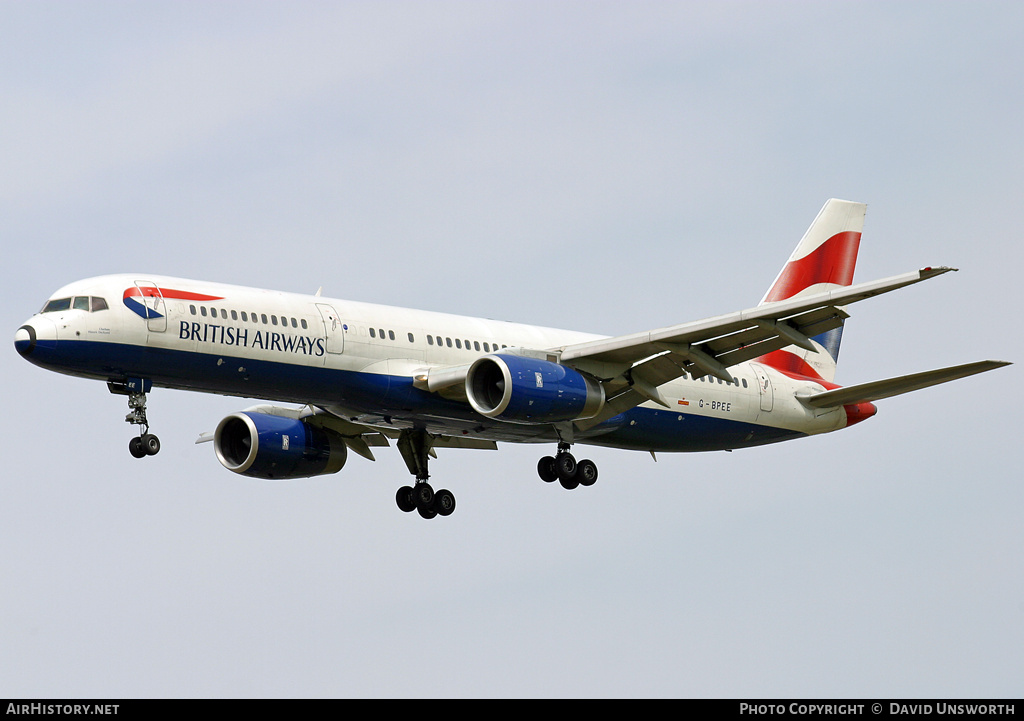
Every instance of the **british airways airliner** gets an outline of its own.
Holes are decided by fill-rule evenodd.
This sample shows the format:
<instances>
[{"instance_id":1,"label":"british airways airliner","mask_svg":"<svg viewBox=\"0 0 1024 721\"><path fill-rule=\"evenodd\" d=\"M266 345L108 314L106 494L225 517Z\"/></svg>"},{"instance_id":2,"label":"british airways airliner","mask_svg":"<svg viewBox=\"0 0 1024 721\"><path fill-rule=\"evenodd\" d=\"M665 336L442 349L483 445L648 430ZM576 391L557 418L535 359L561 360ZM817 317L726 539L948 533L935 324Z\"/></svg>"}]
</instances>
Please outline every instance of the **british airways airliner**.
<instances>
[{"instance_id":1,"label":"british airways airliner","mask_svg":"<svg viewBox=\"0 0 1024 721\"><path fill-rule=\"evenodd\" d=\"M90 278L63 287L15 333L15 348L27 360L48 370L105 381L110 392L127 396L127 422L139 427L128 448L137 459L158 453L161 442L149 430L146 395L156 386L297 404L291 407L263 404L229 415L196 442L212 441L219 462L231 471L260 479L293 479L337 472L345 465L349 451L374 461L372 448L396 444L415 481L395 494L399 509L429 518L452 514L456 499L449 489L433 490L427 465L436 448L496 448L496 442L549 443L556 451L538 461L538 476L568 489L593 485L599 474L594 462L572 455L573 444L596 445L654 453L732 450L848 428L876 414L874 401L997 368L1007 362L983 361L846 387L833 383L846 310L850 304L955 270L934 266L872 282L852 285L866 205L833 199L826 203L759 304L740 312L618 337L605 337L535 326L138 273Z\"/></svg>"}]
</instances>

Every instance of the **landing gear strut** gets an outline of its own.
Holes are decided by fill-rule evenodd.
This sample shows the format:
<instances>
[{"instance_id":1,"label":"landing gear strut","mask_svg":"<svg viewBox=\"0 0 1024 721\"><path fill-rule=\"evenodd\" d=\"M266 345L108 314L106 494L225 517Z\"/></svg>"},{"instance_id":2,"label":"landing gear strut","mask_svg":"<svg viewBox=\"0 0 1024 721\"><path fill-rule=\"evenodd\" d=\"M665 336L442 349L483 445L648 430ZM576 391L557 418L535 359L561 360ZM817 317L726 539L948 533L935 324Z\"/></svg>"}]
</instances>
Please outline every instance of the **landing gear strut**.
<instances>
[{"instance_id":1,"label":"landing gear strut","mask_svg":"<svg viewBox=\"0 0 1024 721\"><path fill-rule=\"evenodd\" d=\"M149 455L155 455L159 452L161 445L157 436L149 432L149 426L146 413L146 392L151 386L149 382L136 379L132 379L127 382L108 382L108 388L111 393L119 394L128 396L129 413L125 416L125 421L131 424L140 426L140 432L139 436L132 438L129 443L129 451L134 458L142 458Z\"/></svg>"},{"instance_id":2,"label":"landing gear strut","mask_svg":"<svg viewBox=\"0 0 1024 721\"><path fill-rule=\"evenodd\" d=\"M598 471L596 464L588 459L577 461L569 451L570 445L565 442L559 442L556 455L542 457L538 463L538 474L543 481L550 483L557 480L566 490L571 490L581 486L591 486L597 481Z\"/></svg>"},{"instance_id":3,"label":"landing gear strut","mask_svg":"<svg viewBox=\"0 0 1024 721\"><path fill-rule=\"evenodd\" d=\"M415 486L402 486L396 494L396 502L400 510L407 512L417 511L421 517L429 519L439 515L448 517L455 509L455 498L451 491L444 489L435 492L429 483L428 460L432 454L431 445L432 437L423 429L406 429L401 432L397 445L409 470L415 477Z\"/></svg>"}]
</instances>

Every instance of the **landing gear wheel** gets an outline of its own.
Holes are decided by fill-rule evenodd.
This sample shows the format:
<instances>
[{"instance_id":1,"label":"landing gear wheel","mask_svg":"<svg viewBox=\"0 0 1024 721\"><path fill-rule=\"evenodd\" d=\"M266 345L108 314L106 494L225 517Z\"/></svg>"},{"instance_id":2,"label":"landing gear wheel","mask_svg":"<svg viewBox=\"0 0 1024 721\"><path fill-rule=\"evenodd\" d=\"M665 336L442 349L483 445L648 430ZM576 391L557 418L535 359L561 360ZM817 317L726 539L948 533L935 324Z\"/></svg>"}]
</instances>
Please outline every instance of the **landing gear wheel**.
<instances>
[{"instance_id":1,"label":"landing gear wheel","mask_svg":"<svg viewBox=\"0 0 1024 721\"><path fill-rule=\"evenodd\" d=\"M555 471L559 480L565 485L565 481L570 481L575 479L577 467L577 463L573 455L567 452L564 452L557 455L554 460Z\"/></svg>"},{"instance_id":2,"label":"landing gear wheel","mask_svg":"<svg viewBox=\"0 0 1024 721\"><path fill-rule=\"evenodd\" d=\"M147 433L141 436L141 441L142 447L146 455L156 455L160 450L161 445L157 436L152 434Z\"/></svg>"},{"instance_id":3,"label":"landing gear wheel","mask_svg":"<svg viewBox=\"0 0 1024 721\"><path fill-rule=\"evenodd\" d=\"M134 458L142 458L146 456L147 452L143 445L143 442L141 437L136 436L131 439L129 443L129 451Z\"/></svg>"},{"instance_id":4,"label":"landing gear wheel","mask_svg":"<svg viewBox=\"0 0 1024 721\"><path fill-rule=\"evenodd\" d=\"M433 503L435 494L432 487L426 482L417 484L414 490L414 497L416 505L418 509L430 509Z\"/></svg>"},{"instance_id":5,"label":"landing gear wheel","mask_svg":"<svg viewBox=\"0 0 1024 721\"><path fill-rule=\"evenodd\" d=\"M437 516L439 513L431 508L417 507L417 510L420 516L426 519L431 519Z\"/></svg>"},{"instance_id":6,"label":"landing gear wheel","mask_svg":"<svg viewBox=\"0 0 1024 721\"><path fill-rule=\"evenodd\" d=\"M396 501L400 510L407 513L416 510L416 503L414 499L414 494L412 486L404 486L399 489L396 494Z\"/></svg>"},{"instance_id":7,"label":"landing gear wheel","mask_svg":"<svg viewBox=\"0 0 1024 721\"><path fill-rule=\"evenodd\" d=\"M555 458L551 456L545 456L539 460L537 468L538 474L544 482L549 483L558 480L558 475L555 466Z\"/></svg>"},{"instance_id":8,"label":"landing gear wheel","mask_svg":"<svg viewBox=\"0 0 1024 721\"><path fill-rule=\"evenodd\" d=\"M596 464L587 458L578 462L576 470L576 478L580 485L587 487L593 485L596 481L598 477L598 470Z\"/></svg>"},{"instance_id":9,"label":"landing gear wheel","mask_svg":"<svg viewBox=\"0 0 1024 721\"><path fill-rule=\"evenodd\" d=\"M438 515L447 516L451 514L455 509L456 504L454 494L445 488L436 492L434 496L432 508Z\"/></svg>"}]
</instances>

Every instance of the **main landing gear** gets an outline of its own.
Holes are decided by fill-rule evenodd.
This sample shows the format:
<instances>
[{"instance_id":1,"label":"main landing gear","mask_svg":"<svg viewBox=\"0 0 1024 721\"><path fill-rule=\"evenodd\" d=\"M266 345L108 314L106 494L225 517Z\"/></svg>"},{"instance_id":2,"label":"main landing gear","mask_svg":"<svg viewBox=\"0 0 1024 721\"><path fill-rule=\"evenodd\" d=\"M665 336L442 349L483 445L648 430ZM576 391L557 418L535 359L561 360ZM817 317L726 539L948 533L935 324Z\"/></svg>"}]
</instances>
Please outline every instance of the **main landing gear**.
<instances>
[{"instance_id":1,"label":"main landing gear","mask_svg":"<svg viewBox=\"0 0 1024 721\"><path fill-rule=\"evenodd\" d=\"M131 424L140 426L140 432L139 436L132 438L129 443L129 451L134 458L141 458L157 454L161 447L159 439L156 435L149 433L149 426L146 413L146 392L152 387L149 382L131 378L128 382L108 382L108 389L113 393L128 396L129 413L125 416L125 421Z\"/></svg>"},{"instance_id":2,"label":"main landing gear","mask_svg":"<svg viewBox=\"0 0 1024 721\"><path fill-rule=\"evenodd\" d=\"M445 489L434 491L428 481L428 460L431 453L431 436L422 429L408 429L402 431L397 444L410 472L415 476L415 486L402 486L395 495L398 508L404 512L417 511L421 517L430 519L436 516L449 516L455 509L455 498L451 491Z\"/></svg>"},{"instance_id":3,"label":"main landing gear","mask_svg":"<svg viewBox=\"0 0 1024 721\"><path fill-rule=\"evenodd\" d=\"M571 490L581 486L592 486L598 478L598 470L596 464L588 459L577 461L569 451L570 445L564 442L559 442L556 456L546 456L541 458L538 463L538 474L543 481L551 483L557 480L565 489Z\"/></svg>"}]
</instances>

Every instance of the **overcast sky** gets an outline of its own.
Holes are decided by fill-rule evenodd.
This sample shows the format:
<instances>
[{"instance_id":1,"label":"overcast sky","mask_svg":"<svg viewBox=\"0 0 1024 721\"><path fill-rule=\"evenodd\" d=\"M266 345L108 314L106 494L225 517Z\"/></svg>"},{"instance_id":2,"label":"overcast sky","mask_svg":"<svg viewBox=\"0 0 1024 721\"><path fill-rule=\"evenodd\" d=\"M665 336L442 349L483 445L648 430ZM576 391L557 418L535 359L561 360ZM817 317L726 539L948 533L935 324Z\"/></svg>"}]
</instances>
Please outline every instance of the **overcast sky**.
<instances>
[{"instance_id":1,"label":"overcast sky","mask_svg":"<svg viewBox=\"0 0 1024 721\"><path fill-rule=\"evenodd\" d=\"M141 461L129 456L125 399L95 382L50 373L24 362L10 345L0 357L6 407L0 426L8 450L0 490L0 697L444 696L1019 697L1024 666L1024 487L1021 480L1021 242L1024 4L977 2L60 2L0 0L0 312L10 336L60 285L112 271L165 274L475 315L609 334L629 333L756 305L827 197L869 203L857 282L945 263L961 271L851 307L836 381L845 385L991 357L1019 365L878 403L878 416L844 432L732 453L666 455L576 447L602 469L596 486L571 492L539 481L534 465L547 446L503 446L497 451L438 451L431 482L457 494L456 514L429 522L397 510L394 491L411 479L396 448L382 449L375 464L354 456L338 475L272 484L230 474L196 438L249 401L157 389L149 398L149 418L164 450Z\"/></svg>"}]
</instances>

